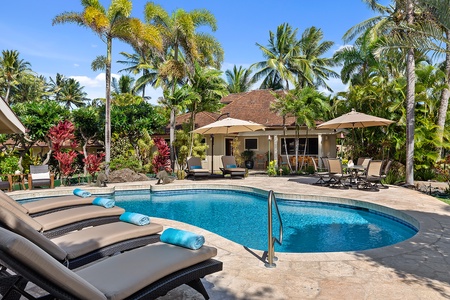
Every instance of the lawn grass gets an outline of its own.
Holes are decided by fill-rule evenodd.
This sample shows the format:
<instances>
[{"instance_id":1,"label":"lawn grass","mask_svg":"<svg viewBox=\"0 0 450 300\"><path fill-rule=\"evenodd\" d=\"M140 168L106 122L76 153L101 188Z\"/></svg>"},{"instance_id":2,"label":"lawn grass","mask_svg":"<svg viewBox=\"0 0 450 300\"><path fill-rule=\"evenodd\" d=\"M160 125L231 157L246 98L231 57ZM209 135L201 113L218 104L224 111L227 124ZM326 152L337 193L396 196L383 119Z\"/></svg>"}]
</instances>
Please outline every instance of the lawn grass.
<instances>
[{"instance_id":1,"label":"lawn grass","mask_svg":"<svg viewBox=\"0 0 450 300\"><path fill-rule=\"evenodd\" d=\"M437 197L437 199L438 199L443 202L450 205L450 199L448 198Z\"/></svg>"}]
</instances>

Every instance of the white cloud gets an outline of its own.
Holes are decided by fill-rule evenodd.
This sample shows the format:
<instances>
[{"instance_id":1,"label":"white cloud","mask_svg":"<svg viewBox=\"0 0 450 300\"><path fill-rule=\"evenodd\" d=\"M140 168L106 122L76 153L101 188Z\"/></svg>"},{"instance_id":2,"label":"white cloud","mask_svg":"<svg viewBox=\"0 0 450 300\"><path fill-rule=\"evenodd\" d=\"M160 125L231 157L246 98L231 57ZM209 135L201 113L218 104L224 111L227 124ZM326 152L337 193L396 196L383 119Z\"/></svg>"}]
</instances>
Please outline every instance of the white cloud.
<instances>
[{"instance_id":1,"label":"white cloud","mask_svg":"<svg viewBox=\"0 0 450 300\"><path fill-rule=\"evenodd\" d=\"M74 63L76 64L72 65L77 68L78 66L79 68L79 64Z\"/></svg>"},{"instance_id":2,"label":"white cloud","mask_svg":"<svg viewBox=\"0 0 450 300\"><path fill-rule=\"evenodd\" d=\"M91 99L101 98L105 98L105 82L106 74L104 73L100 73L94 78L82 75L83 76L68 76L78 81L80 85L84 87L84 91L86 92L88 96L87 97ZM120 75L116 74L112 74L112 77L115 78L119 79Z\"/></svg>"}]
</instances>

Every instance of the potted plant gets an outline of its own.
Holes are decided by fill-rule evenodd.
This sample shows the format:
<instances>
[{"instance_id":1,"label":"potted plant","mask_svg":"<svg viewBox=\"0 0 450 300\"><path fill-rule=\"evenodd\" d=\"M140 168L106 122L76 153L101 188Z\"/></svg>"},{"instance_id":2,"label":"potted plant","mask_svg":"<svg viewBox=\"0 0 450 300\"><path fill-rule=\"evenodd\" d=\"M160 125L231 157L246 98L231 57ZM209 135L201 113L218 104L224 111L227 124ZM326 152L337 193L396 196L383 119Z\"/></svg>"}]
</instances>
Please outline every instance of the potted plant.
<instances>
[{"instance_id":1,"label":"potted plant","mask_svg":"<svg viewBox=\"0 0 450 300\"><path fill-rule=\"evenodd\" d=\"M254 156L255 154L253 150L252 150L246 149L248 150L243 151L241 157L242 155L243 161L244 159L245 167L248 169L253 169L254 165Z\"/></svg>"}]
</instances>

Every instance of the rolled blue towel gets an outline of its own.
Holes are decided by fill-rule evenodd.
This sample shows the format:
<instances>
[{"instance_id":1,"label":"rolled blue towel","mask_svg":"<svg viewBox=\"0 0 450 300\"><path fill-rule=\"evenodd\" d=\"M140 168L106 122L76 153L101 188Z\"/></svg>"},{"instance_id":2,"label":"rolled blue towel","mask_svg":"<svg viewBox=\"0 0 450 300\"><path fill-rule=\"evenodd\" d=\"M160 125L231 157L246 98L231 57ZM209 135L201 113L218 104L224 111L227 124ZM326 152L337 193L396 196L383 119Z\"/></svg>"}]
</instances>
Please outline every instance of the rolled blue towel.
<instances>
[{"instance_id":1,"label":"rolled blue towel","mask_svg":"<svg viewBox=\"0 0 450 300\"><path fill-rule=\"evenodd\" d=\"M167 228L162 234L160 238L161 241L167 243L172 244L191 249L196 250L202 247L205 241L204 236L196 234L192 232L171 228Z\"/></svg>"},{"instance_id":2,"label":"rolled blue towel","mask_svg":"<svg viewBox=\"0 0 450 300\"><path fill-rule=\"evenodd\" d=\"M97 197L92 201L92 204L105 207L106 208L111 208L115 206L115 200L107 198Z\"/></svg>"},{"instance_id":3,"label":"rolled blue towel","mask_svg":"<svg viewBox=\"0 0 450 300\"><path fill-rule=\"evenodd\" d=\"M91 193L87 191L83 190L79 188L76 188L73 190L73 194L80 197L85 198L86 198L91 196Z\"/></svg>"},{"instance_id":4,"label":"rolled blue towel","mask_svg":"<svg viewBox=\"0 0 450 300\"><path fill-rule=\"evenodd\" d=\"M119 219L122 221L142 226L142 225L146 225L150 223L150 218L147 216L143 214L136 213L130 212L126 212L122 214Z\"/></svg>"}]
</instances>

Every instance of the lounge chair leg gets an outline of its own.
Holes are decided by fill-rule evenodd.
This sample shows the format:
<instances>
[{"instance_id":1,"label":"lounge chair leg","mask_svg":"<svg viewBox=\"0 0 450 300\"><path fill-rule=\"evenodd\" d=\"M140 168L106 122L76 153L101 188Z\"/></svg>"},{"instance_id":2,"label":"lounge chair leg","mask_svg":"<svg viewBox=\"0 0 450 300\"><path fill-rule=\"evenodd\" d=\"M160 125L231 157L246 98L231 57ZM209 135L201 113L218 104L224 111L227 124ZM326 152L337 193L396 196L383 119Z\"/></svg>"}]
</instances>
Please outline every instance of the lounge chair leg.
<instances>
[{"instance_id":1,"label":"lounge chair leg","mask_svg":"<svg viewBox=\"0 0 450 300\"><path fill-rule=\"evenodd\" d=\"M197 291L202 294L205 299L206 300L210 299L209 298L209 296L203 284L199 278L196 279L191 281L187 283L185 283Z\"/></svg>"}]
</instances>

